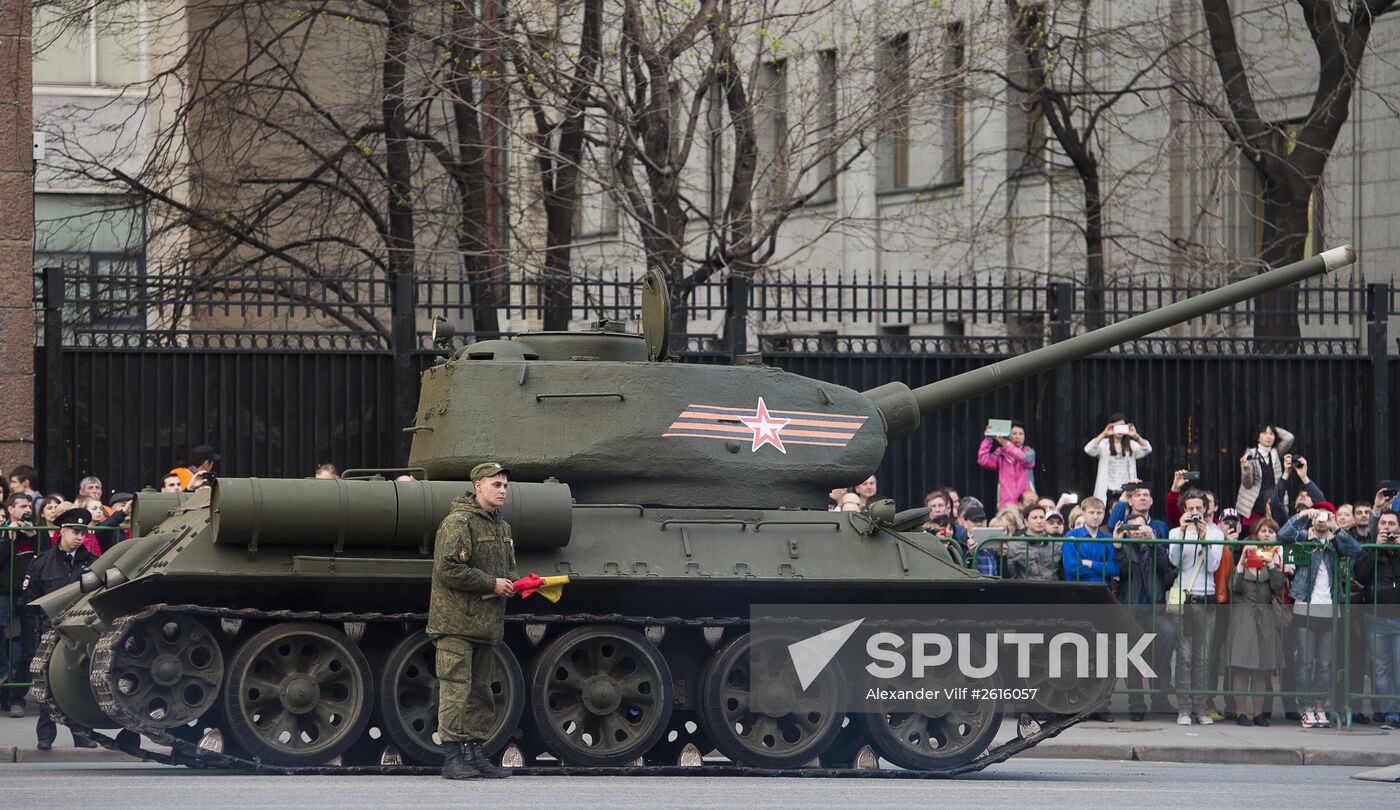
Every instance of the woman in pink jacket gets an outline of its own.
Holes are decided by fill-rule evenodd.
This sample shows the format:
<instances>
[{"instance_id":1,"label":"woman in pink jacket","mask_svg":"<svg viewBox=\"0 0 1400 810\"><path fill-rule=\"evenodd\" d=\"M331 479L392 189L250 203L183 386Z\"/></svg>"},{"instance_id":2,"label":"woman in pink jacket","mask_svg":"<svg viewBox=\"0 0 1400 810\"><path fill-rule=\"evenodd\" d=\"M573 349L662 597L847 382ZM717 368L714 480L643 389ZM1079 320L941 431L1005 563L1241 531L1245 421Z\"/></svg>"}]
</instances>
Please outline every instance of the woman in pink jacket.
<instances>
[{"instance_id":1,"label":"woman in pink jacket","mask_svg":"<svg viewBox=\"0 0 1400 810\"><path fill-rule=\"evenodd\" d=\"M1019 421L1013 421L1009 437L985 437L978 451L978 462L981 467L998 472L998 509L1014 506L1020 495L1027 490L1034 490L1033 471L1036 455L1034 450L1025 444L1025 425ZM991 429L989 424L983 433Z\"/></svg>"}]
</instances>

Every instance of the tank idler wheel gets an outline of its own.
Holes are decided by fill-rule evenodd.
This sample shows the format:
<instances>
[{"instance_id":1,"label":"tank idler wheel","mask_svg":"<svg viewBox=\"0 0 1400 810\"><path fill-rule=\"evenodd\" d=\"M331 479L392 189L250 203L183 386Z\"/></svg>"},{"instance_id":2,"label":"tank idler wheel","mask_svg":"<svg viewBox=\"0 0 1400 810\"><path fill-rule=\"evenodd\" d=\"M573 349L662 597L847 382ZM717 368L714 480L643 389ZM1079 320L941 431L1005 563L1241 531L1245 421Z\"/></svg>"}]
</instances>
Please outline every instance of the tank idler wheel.
<instances>
[{"instance_id":1,"label":"tank idler wheel","mask_svg":"<svg viewBox=\"0 0 1400 810\"><path fill-rule=\"evenodd\" d=\"M674 696L670 669L660 651L641 634L626 628L606 626L584 626L563 634L539 651L532 662L528 678L532 717L547 749L563 763L598 767L628 765L649 750L668 729Z\"/></svg>"},{"instance_id":2,"label":"tank idler wheel","mask_svg":"<svg viewBox=\"0 0 1400 810\"><path fill-rule=\"evenodd\" d=\"M224 677L224 660L216 635L193 617L157 614L128 628L114 645L104 687L112 699L144 723L158 728L171 729L188 724L204 715L216 702Z\"/></svg>"},{"instance_id":3,"label":"tank idler wheel","mask_svg":"<svg viewBox=\"0 0 1400 810\"><path fill-rule=\"evenodd\" d=\"M443 759L437 734L439 683L435 669L436 649L424 630L420 630L396 643L386 658L379 681L378 698L385 731L407 759L415 763L434 766L441 765ZM524 676L517 660L509 648L502 644L495 647L496 661L490 686L495 710L495 719L490 737L482 746L488 755L493 755L504 747L517 727L525 704Z\"/></svg>"},{"instance_id":4,"label":"tank idler wheel","mask_svg":"<svg viewBox=\"0 0 1400 810\"><path fill-rule=\"evenodd\" d=\"M363 653L339 631L318 623L280 623L264 629L243 642L230 662L222 703L229 733L246 754L276 765L303 766L329 763L346 752L360 739L370 718L373 689L369 665Z\"/></svg>"},{"instance_id":5,"label":"tank idler wheel","mask_svg":"<svg viewBox=\"0 0 1400 810\"><path fill-rule=\"evenodd\" d=\"M847 684L838 662L833 659L804 691L793 668L786 644L774 639L753 647L750 634L744 634L722 648L707 668L700 699L702 725L720 752L741 765L768 768L793 768L819 757L841 731L844 714L837 708Z\"/></svg>"}]
</instances>

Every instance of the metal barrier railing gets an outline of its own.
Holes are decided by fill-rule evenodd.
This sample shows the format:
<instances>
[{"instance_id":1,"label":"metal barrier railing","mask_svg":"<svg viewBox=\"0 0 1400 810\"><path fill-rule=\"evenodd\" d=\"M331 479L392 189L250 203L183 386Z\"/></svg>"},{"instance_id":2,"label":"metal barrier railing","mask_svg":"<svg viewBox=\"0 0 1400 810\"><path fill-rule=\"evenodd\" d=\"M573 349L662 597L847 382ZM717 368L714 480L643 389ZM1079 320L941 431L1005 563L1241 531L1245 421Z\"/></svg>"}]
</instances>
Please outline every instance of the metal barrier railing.
<instances>
[{"instance_id":1,"label":"metal barrier railing","mask_svg":"<svg viewBox=\"0 0 1400 810\"><path fill-rule=\"evenodd\" d=\"M1242 712L1249 700L1260 698L1266 710L1274 703L1331 704L1329 711L1338 714L1343 724L1350 723L1349 709L1359 696L1349 690L1350 616L1348 567L1332 546L1313 542L1234 540L1182 540L1151 538L1024 536L982 538L964 557L964 566L978 570L995 569L1002 578L1048 579L1046 545L1060 552L1054 579L1062 581L1103 581L1134 615L1144 630L1173 629L1180 634L1184 613L1169 610L1165 598L1178 574L1175 566L1162 570L1163 556L1155 553L1129 553L1131 547L1169 548L1175 546L1223 547L1219 565L1224 567L1228 550L1230 571L1224 582L1231 583L1247 547L1275 547L1281 566L1309 567L1313 554L1326 553L1338 575L1330 578L1331 606L1324 611L1320 605L1299 609L1289 596L1292 581L1285 575L1277 594L1271 587L1267 604L1237 601L1229 584L1223 602L1218 593L1194 609L1209 609L1211 643L1207 652L1210 668L1204 688L1183 688L1175 676L1170 690L1129 683L1116 691L1132 696L1162 698L1169 692L1177 696L1179 710L1184 696L1199 696L1211 704L1217 695L1224 700L1225 714ZM1251 669L1245 680L1263 679L1266 688L1234 688L1230 653L1242 627L1234 619L1237 610L1253 611L1247 616L1277 634L1273 646L1275 665ZM1112 554L1105 558L1102 546L1093 549L1098 562L1114 562L1107 575L1084 576L1096 569L1063 561L1066 544L1109 544ZM1320 665L1325 684L1296 684L1298 674L1312 675ZM1168 650L1163 657L1167 664L1180 655L1177 650ZM995 566L989 565L988 556L995 557ZM1164 673L1157 667L1160 684ZM1312 649L1319 642L1325 649ZM1151 601L1136 601L1146 595Z\"/></svg>"},{"instance_id":2,"label":"metal barrier railing","mask_svg":"<svg viewBox=\"0 0 1400 810\"><path fill-rule=\"evenodd\" d=\"M34 559L52 546L58 527L43 525L0 525L0 557L4 558L5 581L0 583L4 590L0 595L0 712L23 701L25 692L32 686L28 663L36 651L41 621L36 609L26 605L20 591L28 566ZM89 534L100 532L126 532L127 526L88 526ZM32 535L31 550L20 552L18 535ZM99 548L110 544L100 543Z\"/></svg>"}]
</instances>

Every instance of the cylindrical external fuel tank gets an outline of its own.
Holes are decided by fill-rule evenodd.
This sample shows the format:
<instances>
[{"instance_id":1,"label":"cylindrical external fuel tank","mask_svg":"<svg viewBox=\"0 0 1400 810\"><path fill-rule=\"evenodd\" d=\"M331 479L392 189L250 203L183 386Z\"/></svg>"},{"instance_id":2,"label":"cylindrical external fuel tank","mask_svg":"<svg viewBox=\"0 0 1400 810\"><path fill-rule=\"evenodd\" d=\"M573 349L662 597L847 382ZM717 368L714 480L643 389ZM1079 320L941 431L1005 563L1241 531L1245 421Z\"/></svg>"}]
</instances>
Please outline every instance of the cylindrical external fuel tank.
<instances>
[{"instance_id":1,"label":"cylindrical external fuel tank","mask_svg":"<svg viewBox=\"0 0 1400 810\"><path fill-rule=\"evenodd\" d=\"M212 528L214 543L261 545L411 546L431 547L439 523L451 509L451 500L471 490L470 481L372 481L360 480L220 478L212 486ZM568 544L572 530L572 499L568 485L556 483L511 483L502 515L510 522L516 547L562 547Z\"/></svg>"},{"instance_id":2,"label":"cylindrical external fuel tank","mask_svg":"<svg viewBox=\"0 0 1400 810\"><path fill-rule=\"evenodd\" d=\"M145 536L156 526L168 518L173 511L183 502L190 497L190 493L182 492L169 493L156 491L152 489L145 489L137 493L132 507L131 522L131 532L133 537Z\"/></svg>"}]
</instances>

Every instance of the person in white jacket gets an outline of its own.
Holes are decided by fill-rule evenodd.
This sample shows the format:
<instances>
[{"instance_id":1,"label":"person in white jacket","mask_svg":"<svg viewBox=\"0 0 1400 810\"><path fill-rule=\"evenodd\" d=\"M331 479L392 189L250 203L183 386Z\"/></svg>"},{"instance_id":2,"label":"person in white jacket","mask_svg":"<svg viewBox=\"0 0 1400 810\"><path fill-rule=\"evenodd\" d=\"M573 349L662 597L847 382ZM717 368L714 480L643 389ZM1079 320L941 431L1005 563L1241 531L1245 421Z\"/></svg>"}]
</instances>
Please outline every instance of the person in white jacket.
<instances>
[{"instance_id":1,"label":"person in white jacket","mask_svg":"<svg viewBox=\"0 0 1400 810\"><path fill-rule=\"evenodd\" d=\"M1109 490L1121 490L1125 482L1138 480L1136 461L1151 453L1152 447L1149 442L1138 434L1134 425L1128 422L1126 416L1120 413L1110 415L1107 426L1084 446L1084 453L1097 459L1098 466L1093 496L1104 501Z\"/></svg>"}]
</instances>

